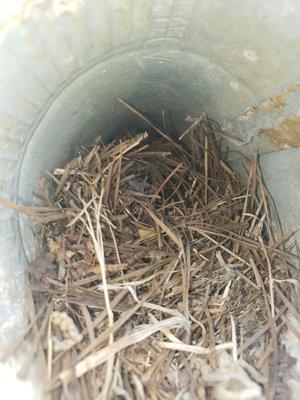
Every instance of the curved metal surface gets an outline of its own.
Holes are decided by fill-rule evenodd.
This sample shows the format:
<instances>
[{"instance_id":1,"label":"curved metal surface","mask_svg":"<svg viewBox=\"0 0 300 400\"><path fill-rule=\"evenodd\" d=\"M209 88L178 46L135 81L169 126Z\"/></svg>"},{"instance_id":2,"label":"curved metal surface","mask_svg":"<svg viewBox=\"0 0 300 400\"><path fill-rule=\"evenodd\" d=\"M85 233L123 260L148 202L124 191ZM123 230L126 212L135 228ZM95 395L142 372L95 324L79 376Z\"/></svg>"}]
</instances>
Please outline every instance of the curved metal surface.
<instances>
[{"instance_id":1,"label":"curved metal surface","mask_svg":"<svg viewBox=\"0 0 300 400\"><path fill-rule=\"evenodd\" d=\"M282 144L282 118L299 118L299 87L290 93L280 107L258 107L269 99L293 87L299 79L300 3L296 0L253 0L248 2L215 0L122 0L63 0L39 1L21 1L12 14L2 16L0 27L0 195L16 199L29 200L30 190L43 171L66 158L72 146L86 140L108 127L110 135L124 123L134 124L112 100L117 94L137 105L153 118L159 121L161 109L173 111L177 124L189 115L196 116L204 111L220 122L225 130L232 131L246 142L251 138L251 146L240 146L239 150L251 153L255 147L272 154L262 158L268 182L288 228L299 222L300 209L294 214L289 213L289 200L299 197L299 150L294 149L288 153L278 152ZM15 213L0 208L0 349L14 340L25 321L23 269L26 263ZM283 146L299 146L298 135L292 137L290 133ZM278 195L284 178L286 196ZM286 167L283 176L280 169L272 170L281 163ZM293 132L299 128L298 122L291 127Z\"/></svg>"}]
</instances>

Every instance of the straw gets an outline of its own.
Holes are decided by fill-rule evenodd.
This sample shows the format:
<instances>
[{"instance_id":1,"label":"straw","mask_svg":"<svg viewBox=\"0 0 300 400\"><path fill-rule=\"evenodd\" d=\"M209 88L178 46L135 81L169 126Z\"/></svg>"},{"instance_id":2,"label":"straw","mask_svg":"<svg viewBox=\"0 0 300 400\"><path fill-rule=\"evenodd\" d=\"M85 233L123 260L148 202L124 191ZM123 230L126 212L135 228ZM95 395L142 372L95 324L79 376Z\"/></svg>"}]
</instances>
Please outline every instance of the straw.
<instances>
[{"instance_id":1,"label":"straw","mask_svg":"<svg viewBox=\"0 0 300 400\"><path fill-rule=\"evenodd\" d=\"M197 398L200 386L208 396L209 392L205 379L208 370L218 373L224 354L229 353L234 363L259 384L264 381L264 395L275 396L277 388L278 372L277 364L283 350L280 346L280 332L289 328L297 338L300 334L285 315L287 310L300 317L292 301L298 283L295 266L298 258L288 250L277 219L274 215L272 199L263 183L257 154L252 161L243 164L248 177L245 185L226 162L217 139L223 134L217 124L203 114L180 135L184 140L176 140L124 100L117 99L126 109L155 129L159 137L153 137L146 132L133 136L126 136L105 146L98 137L93 146L80 148L78 156L64 166L58 166L48 175L52 181L53 191L41 184L43 205L34 207L17 204L7 199L0 199L0 204L27 215L33 220L43 243L41 253L28 267L37 314L20 337L30 336L33 326L35 333L32 349L21 369L23 376L38 349L42 347L47 364L48 391L54 400L64 396L84 398L118 398L172 399L186 392L189 398ZM64 324L55 324L55 317L64 315ZM21 338L6 356L18 350ZM266 364L272 366L272 373L266 374ZM247 385L246 379L239 384Z\"/></svg>"}]
</instances>

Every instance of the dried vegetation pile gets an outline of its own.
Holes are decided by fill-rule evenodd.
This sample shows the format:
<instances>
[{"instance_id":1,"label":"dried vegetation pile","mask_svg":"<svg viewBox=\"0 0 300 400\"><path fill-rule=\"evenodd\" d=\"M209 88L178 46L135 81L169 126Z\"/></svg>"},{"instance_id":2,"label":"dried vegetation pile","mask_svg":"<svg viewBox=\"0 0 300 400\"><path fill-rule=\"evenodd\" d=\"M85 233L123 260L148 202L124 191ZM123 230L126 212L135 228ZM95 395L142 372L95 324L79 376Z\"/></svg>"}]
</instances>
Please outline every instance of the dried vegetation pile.
<instances>
[{"instance_id":1,"label":"dried vegetation pile","mask_svg":"<svg viewBox=\"0 0 300 400\"><path fill-rule=\"evenodd\" d=\"M220 131L216 123L202 116L178 141L158 129L159 138L150 138L144 133L104 145L99 139L90 148L81 148L77 157L62 168L57 168L50 174L55 188L50 192L43 186L43 206L33 208L14 206L19 211L33 215L39 222L44 251L28 266L36 313L31 310L31 323L14 348L18 347L25 335L30 334L33 339L32 350L21 369L22 375L36 353L44 355L47 377L47 392L54 398L107 399L258 399L281 390L278 369L281 351L277 337L282 329L295 329L285 316L286 311L297 312L291 303L296 257L289 252L288 237L281 236L273 204L263 182L256 156L249 164L245 159L244 168L249 180L245 186L226 163L216 140Z\"/></svg>"}]
</instances>

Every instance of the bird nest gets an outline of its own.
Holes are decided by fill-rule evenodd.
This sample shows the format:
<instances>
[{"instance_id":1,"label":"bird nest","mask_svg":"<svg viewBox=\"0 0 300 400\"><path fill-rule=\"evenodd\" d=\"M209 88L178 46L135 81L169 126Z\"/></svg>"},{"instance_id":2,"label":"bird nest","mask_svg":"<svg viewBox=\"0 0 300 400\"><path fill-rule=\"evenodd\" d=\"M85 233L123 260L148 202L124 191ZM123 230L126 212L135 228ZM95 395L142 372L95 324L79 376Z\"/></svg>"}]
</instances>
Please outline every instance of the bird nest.
<instances>
[{"instance_id":1,"label":"bird nest","mask_svg":"<svg viewBox=\"0 0 300 400\"><path fill-rule=\"evenodd\" d=\"M282 383L280 379L280 356L284 349L279 344L279 333L286 328L300 334L286 317L287 310L298 315L291 301L295 285L295 257L289 235L282 235L276 212L260 171L257 154L251 161L241 158L241 168L246 176L244 183L226 162L226 158L220 148L222 131L214 121L202 116L177 140L155 127L159 135L149 135L145 132L103 145L99 137L91 147L81 147L76 158L48 174L53 182L51 190L41 181L42 204L35 207L16 205L2 199L2 203L29 215L37 221L41 239L41 251L28 267L34 306L30 307L28 328L6 357L16 350L27 335L32 338L31 350L19 372L23 376L34 356L40 353L45 372L45 391L54 398L107 399L261 399L265 396L273 397ZM122 103L148 122L146 118L124 102Z\"/></svg>"}]
</instances>

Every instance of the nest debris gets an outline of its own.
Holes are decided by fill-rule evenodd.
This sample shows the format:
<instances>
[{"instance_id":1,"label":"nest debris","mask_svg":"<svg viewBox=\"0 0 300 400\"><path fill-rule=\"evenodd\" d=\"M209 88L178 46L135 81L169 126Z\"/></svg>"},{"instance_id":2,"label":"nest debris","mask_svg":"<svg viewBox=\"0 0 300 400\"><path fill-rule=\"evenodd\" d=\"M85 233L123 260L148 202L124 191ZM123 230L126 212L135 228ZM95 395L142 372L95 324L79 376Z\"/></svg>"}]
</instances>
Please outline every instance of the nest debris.
<instances>
[{"instance_id":1,"label":"nest debris","mask_svg":"<svg viewBox=\"0 0 300 400\"><path fill-rule=\"evenodd\" d=\"M35 355L41 352L46 372L46 391L52 398L93 399L260 399L274 396L279 386L278 367L282 350L278 338L283 329L296 329L285 316L287 311L298 314L291 301L297 282L295 278L297 258L291 251L290 235L282 236L275 209L262 177L257 154L250 163L246 159L241 163L248 179L245 185L226 162L217 139L221 128L213 121L203 116L176 140L158 129L159 137L149 137L146 132L104 145L99 138L92 147L80 147L78 156L64 166L49 173L54 186L50 192L42 183L43 205L34 207L15 205L2 198L1 203L35 217L40 227L43 249L39 255L28 267L35 308L31 305L30 324L18 342L6 357L16 350L27 334L33 336L32 350L20 370L23 375Z\"/></svg>"}]
</instances>

